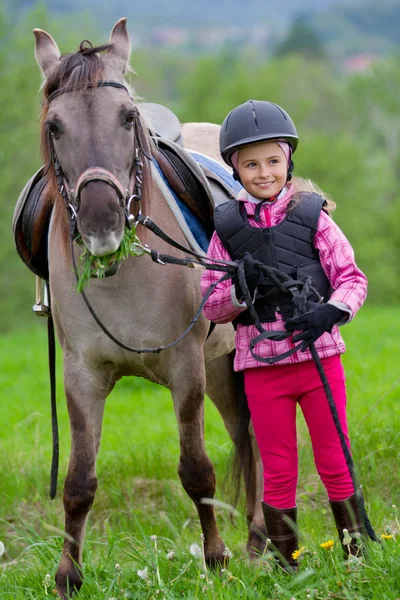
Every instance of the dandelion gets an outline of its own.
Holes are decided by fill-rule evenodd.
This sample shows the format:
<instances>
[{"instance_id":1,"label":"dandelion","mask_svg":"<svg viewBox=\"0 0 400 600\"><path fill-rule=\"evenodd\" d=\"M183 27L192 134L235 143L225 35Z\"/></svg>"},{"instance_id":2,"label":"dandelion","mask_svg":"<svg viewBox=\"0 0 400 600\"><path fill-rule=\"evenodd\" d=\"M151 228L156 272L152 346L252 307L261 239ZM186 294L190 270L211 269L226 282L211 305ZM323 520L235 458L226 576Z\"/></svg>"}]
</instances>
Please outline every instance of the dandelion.
<instances>
[{"instance_id":1,"label":"dandelion","mask_svg":"<svg viewBox=\"0 0 400 600\"><path fill-rule=\"evenodd\" d=\"M5 546L3 542L1 540L0 542L0 558L5 552Z\"/></svg>"},{"instance_id":2,"label":"dandelion","mask_svg":"<svg viewBox=\"0 0 400 600\"><path fill-rule=\"evenodd\" d=\"M201 574L199 575L200 579L205 579L205 574Z\"/></svg>"},{"instance_id":3,"label":"dandelion","mask_svg":"<svg viewBox=\"0 0 400 600\"><path fill-rule=\"evenodd\" d=\"M118 572L122 571L121 570L121 568L119 564L117 562L115 565L115 570Z\"/></svg>"},{"instance_id":4,"label":"dandelion","mask_svg":"<svg viewBox=\"0 0 400 600\"><path fill-rule=\"evenodd\" d=\"M167 560L171 561L174 560L175 556L175 552L173 551L171 551L166 554L166 555Z\"/></svg>"},{"instance_id":5,"label":"dandelion","mask_svg":"<svg viewBox=\"0 0 400 600\"><path fill-rule=\"evenodd\" d=\"M334 540L329 540L325 542L320 544L320 547L324 549L329 550L333 549L334 545Z\"/></svg>"},{"instance_id":6,"label":"dandelion","mask_svg":"<svg viewBox=\"0 0 400 600\"><path fill-rule=\"evenodd\" d=\"M305 550L305 548L304 547L300 547L300 548L296 550L292 553L292 557L294 560L298 560L303 554Z\"/></svg>"},{"instance_id":7,"label":"dandelion","mask_svg":"<svg viewBox=\"0 0 400 600\"><path fill-rule=\"evenodd\" d=\"M382 534L381 537L382 539L387 540L393 539L393 535L391 534Z\"/></svg>"},{"instance_id":8,"label":"dandelion","mask_svg":"<svg viewBox=\"0 0 400 600\"><path fill-rule=\"evenodd\" d=\"M139 569L137 572L137 574L141 579L146 580L148 579L148 567L145 567L145 568L141 570Z\"/></svg>"},{"instance_id":9,"label":"dandelion","mask_svg":"<svg viewBox=\"0 0 400 600\"><path fill-rule=\"evenodd\" d=\"M351 544L352 543L352 539L347 529L343 529L343 539L342 543L347 546Z\"/></svg>"},{"instance_id":10,"label":"dandelion","mask_svg":"<svg viewBox=\"0 0 400 600\"><path fill-rule=\"evenodd\" d=\"M47 597L48 594L48 589L52 584L52 579L50 575L51 574L46 574L46 575L42 583L45 589L45 593Z\"/></svg>"},{"instance_id":11,"label":"dandelion","mask_svg":"<svg viewBox=\"0 0 400 600\"><path fill-rule=\"evenodd\" d=\"M152 535L151 538L150 538L152 542L156 542L157 540L157 535Z\"/></svg>"},{"instance_id":12,"label":"dandelion","mask_svg":"<svg viewBox=\"0 0 400 600\"><path fill-rule=\"evenodd\" d=\"M202 556L202 551L198 544L197 543L193 543L190 547L190 554L197 558L201 558Z\"/></svg>"},{"instance_id":13,"label":"dandelion","mask_svg":"<svg viewBox=\"0 0 400 600\"><path fill-rule=\"evenodd\" d=\"M223 556L230 558L233 556L232 552L230 551L228 547L225 547L225 548L223 552Z\"/></svg>"}]
</instances>

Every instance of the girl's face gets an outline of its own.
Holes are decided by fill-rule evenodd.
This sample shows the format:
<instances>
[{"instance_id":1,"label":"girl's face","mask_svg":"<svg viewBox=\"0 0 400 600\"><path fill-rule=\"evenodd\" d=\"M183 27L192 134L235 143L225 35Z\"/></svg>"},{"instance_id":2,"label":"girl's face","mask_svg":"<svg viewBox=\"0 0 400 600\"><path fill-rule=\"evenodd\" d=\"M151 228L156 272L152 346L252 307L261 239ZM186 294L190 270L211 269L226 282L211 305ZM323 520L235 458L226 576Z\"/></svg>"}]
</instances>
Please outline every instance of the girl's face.
<instances>
[{"instance_id":1,"label":"girl's face","mask_svg":"<svg viewBox=\"0 0 400 600\"><path fill-rule=\"evenodd\" d=\"M239 150L238 157L238 165L237 170L243 186L249 194L257 198L264 199L268 199L277 195L285 185L287 178L288 165L284 152L276 142L264 142L245 146Z\"/></svg>"}]
</instances>

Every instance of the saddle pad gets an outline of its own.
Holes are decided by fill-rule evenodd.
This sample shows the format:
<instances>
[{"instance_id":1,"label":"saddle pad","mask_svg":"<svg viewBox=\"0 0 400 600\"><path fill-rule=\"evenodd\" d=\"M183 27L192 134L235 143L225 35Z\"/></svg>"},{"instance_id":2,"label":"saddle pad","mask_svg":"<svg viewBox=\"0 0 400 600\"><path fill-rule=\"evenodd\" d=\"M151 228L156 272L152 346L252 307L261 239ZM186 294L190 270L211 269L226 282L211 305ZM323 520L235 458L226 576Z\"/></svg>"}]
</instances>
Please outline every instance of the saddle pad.
<instances>
[{"instance_id":1,"label":"saddle pad","mask_svg":"<svg viewBox=\"0 0 400 600\"><path fill-rule=\"evenodd\" d=\"M155 159L153 158L152 162L158 173L167 187L175 201L197 243L204 252L207 252L210 239L207 235L205 228L200 221L178 196L169 184L159 165Z\"/></svg>"},{"instance_id":2,"label":"saddle pad","mask_svg":"<svg viewBox=\"0 0 400 600\"><path fill-rule=\"evenodd\" d=\"M230 189L233 197L237 197L238 194L242 187L240 183L234 179L231 172L217 161L205 155L189 149L186 149L195 160L199 164L207 169L216 175L220 179L224 182L226 186Z\"/></svg>"}]
</instances>

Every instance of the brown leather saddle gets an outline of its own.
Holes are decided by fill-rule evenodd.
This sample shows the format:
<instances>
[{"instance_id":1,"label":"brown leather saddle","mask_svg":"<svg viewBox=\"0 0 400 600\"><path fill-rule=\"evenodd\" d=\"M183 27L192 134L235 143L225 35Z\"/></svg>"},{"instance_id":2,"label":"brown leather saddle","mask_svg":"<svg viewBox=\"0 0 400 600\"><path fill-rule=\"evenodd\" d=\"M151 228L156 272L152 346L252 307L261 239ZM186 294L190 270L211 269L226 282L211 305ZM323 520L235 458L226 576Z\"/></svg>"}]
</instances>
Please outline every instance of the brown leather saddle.
<instances>
[{"instance_id":1,"label":"brown leather saddle","mask_svg":"<svg viewBox=\"0 0 400 600\"><path fill-rule=\"evenodd\" d=\"M209 169L200 165L182 145L181 125L175 114L164 106L144 103L140 107L150 116L151 130L155 144L154 157L175 194L182 200L199 220L210 238L214 230L213 215L216 205L233 197L233 189ZM28 182L21 193L14 212L13 229L16 248L25 265L38 276L45 280L49 278L47 251L49 226L53 203L46 193L47 180L42 167Z\"/></svg>"}]
</instances>

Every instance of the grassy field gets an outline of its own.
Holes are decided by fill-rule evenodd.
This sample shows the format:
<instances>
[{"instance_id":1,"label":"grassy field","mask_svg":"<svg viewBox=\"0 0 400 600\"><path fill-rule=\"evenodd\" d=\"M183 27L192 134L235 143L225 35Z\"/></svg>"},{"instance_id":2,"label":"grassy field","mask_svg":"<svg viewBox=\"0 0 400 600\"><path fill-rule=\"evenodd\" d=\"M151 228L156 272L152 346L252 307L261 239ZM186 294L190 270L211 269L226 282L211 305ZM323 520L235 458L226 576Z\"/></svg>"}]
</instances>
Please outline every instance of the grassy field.
<instances>
[{"instance_id":1,"label":"grassy field","mask_svg":"<svg viewBox=\"0 0 400 600\"><path fill-rule=\"evenodd\" d=\"M225 542L233 556L226 569L217 574L204 571L193 545L201 546L200 529L194 507L183 491L176 472L178 460L178 436L169 392L142 380L122 379L107 401L102 442L98 463L99 490L89 518L84 556L85 583L79 595L79 599L214 598L329 599L400 599L400 485L399 481L400 413L397 409L400 398L399 356L400 310L365 307L357 319L343 330L349 351L344 357L348 386L349 406L348 411L354 458L365 493L367 510L379 536L389 533L392 537L379 544L369 544L363 559L345 562L337 545L330 552L321 548L320 544L336 536L325 493L314 468L308 436L301 417L299 421L300 464L299 509L300 544L305 548L297 577L288 576L276 567L268 554L256 564L250 563L245 554L246 528L242 504L234 524L224 508L217 508L219 525ZM30 331L19 331L0 340L1 371L0 464L0 539L6 549L0 560L0 598L12 600L54 598L54 576L60 555L63 522L62 481L66 474L69 451L69 428L63 395L60 352L58 358L58 400L61 438L59 490L54 502L48 498L51 447L45 322L34 323ZM231 446L218 413L207 399L206 404L206 431L207 449L216 469L218 483L217 498L228 503L231 496L220 486L228 467Z\"/></svg>"}]
</instances>

